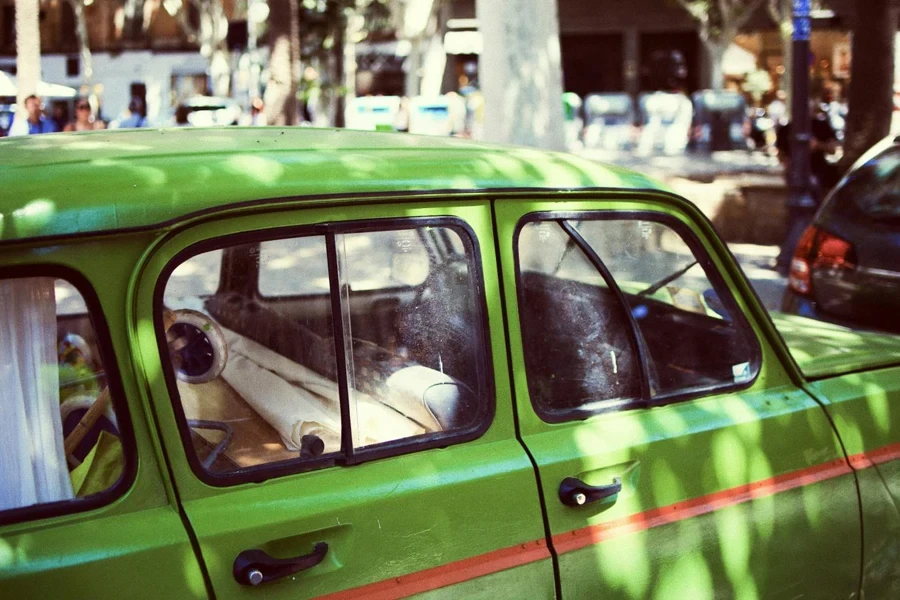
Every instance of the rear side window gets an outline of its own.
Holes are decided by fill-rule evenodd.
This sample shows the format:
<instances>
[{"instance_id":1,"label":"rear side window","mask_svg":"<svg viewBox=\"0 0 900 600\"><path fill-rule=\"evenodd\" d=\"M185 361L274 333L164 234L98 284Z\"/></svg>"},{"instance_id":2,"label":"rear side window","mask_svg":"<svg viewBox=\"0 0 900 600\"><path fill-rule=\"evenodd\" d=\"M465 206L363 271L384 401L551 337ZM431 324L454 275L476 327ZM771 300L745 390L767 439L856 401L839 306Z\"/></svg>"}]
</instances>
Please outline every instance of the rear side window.
<instances>
[{"instance_id":1,"label":"rear side window","mask_svg":"<svg viewBox=\"0 0 900 600\"><path fill-rule=\"evenodd\" d=\"M826 210L832 210L852 218L862 217L877 222L897 222L900 218L900 147L891 147L852 172L836 191Z\"/></svg>"},{"instance_id":2,"label":"rear side window","mask_svg":"<svg viewBox=\"0 0 900 600\"><path fill-rule=\"evenodd\" d=\"M110 492L123 478L126 471L120 419L113 406L108 374L101 356L101 341L82 294L69 281L51 277L23 277L0 280L0 382L0 518L0 522L89 508L110 499Z\"/></svg>"},{"instance_id":3,"label":"rear side window","mask_svg":"<svg viewBox=\"0 0 900 600\"><path fill-rule=\"evenodd\" d=\"M466 229L451 225L406 226L359 230L350 228L240 244L181 257L173 266L161 299L166 351L182 421L183 438L198 474L223 484L275 468L286 471L359 461L471 438L486 426L493 407L487 380L481 287L475 247ZM187 264L206 264L210 252L221 252L221 264L207 267L221 271L221 283L213 294L183 295L173 276Z\"/></svg>"},{"instance_id":4,"label":"rear side window","mask_svg":"<svg viewBox=\"0 0 900 600\"><path fill-rule=\"evenodd\" d=\"M550 216L524 223L518 236L518 268L521 324L530 394L537 410L548 420L560 420L583 413L704 393L716 389L746 385L753 380L758 369L759 351L755 338L722 283L709 275L715 273L701 247L675 224L629 216L599 219L586 216L555 219Z\"/></svg>"},{"instance_id":5,"label":"rear side window","mask_svg":"<svg viewBox=\"0 0 900 600\"><path fill-rule=\"evenodd\" d=\"M342 255L345 259L354 290L360 291L419 285L427 278L429 264L427 251L417 230L372 231L363 236L346 236L342 238ZM295 238L262 242L260 249L260 269L259 290L262 295L269 296L320 294L328 291L328 274L324 263L318 262L316 271L310 271L307 278L284 276L285 271L297 268L300 263L318 255L315 238ZM403 268L397 268L400 260L404 261Z\"/></svg>"}]
</instances>

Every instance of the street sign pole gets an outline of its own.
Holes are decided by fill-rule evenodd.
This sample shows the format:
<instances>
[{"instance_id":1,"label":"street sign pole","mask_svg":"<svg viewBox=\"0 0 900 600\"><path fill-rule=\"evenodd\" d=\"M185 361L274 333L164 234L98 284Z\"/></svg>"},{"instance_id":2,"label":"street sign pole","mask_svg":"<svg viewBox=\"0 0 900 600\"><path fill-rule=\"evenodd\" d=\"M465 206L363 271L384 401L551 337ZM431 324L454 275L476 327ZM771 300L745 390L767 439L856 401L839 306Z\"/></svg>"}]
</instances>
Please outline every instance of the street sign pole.
<instances>
[{"instance_id":1,"label":"street sign pole","mask_svg":"<svg viewBox=\"0 0 900 600\"><path fill-rule=\"evenodd\" d=\"M811 25L810 16L810 0L793 0L793 36L792 93L791 154L789 178L790 193L787 205L790 217L788 231L778 259L779 269L785 272L789 269L790 260L797 242L813 217L817 203L812 195L810 187L810 153L811 125L809 102L809 57Z\"/></svg>"}]
</instances>

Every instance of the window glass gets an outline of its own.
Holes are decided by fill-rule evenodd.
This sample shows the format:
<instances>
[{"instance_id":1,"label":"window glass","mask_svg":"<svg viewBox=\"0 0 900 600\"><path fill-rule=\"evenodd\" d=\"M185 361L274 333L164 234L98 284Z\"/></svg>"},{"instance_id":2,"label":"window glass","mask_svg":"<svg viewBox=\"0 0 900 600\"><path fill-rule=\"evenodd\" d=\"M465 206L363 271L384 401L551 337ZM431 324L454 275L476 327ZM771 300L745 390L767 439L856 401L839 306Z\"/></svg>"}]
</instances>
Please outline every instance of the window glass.
<instances>
[{"instance_id":1,"label":"window glass","mask_svg":"<svg viewBox=\"0 0 900 600\"><path fill-rule=\"evenodd\" d=\"M428 256L419 232L415 229L390 231L375 231L346 239L342 247L342 252L349 270L349 278L355 291L374 290L402 286L416 286L424 281L428 273ZM268 241L261 243L259 291L266 296L283 296L327 293L329 288L326 265L315 262L308 264L304 260L316 253L314 238L294 238L292 239ZM284 271L299 268L307 270L306 277L283 277Z\"/></svg>"},{"instance_id":2,"label":"window glass","mask_svg":"<svg viewBox=\"0 0 900 600\"><path fill-rule=\"evenodd\" d=\"M722 286L714 286L701 262L702 256L694 252L678 232L665 224L647 220L614 219L573 222L574 226L603 261L622 290L650 356L650 383L655 396L682 393L696 389L744 382L752 379L752 360L756 347L746 328L731 320L739 311L727 309L724 300L730 304L730 293Z\"/></svg>"},{"instance_id":3,"label":"window glass","mask_svg":"<svg viewBox=\"0 0 900 600\"><path fill-rule=\"evenodd\" d=\"M424 227L417 229L337 233L266 241L224 248L221 283L214 294L195 297L176 296L166 287L164 312L167 345L192 453L203 468L218 475L282 461L334 460L351 450L445 437L470 427L484 416L484 382L480 325L471 242L450 227ZM349 415L350 449L342 448L342 404ZM334 254L330 261L328 236L333 236ZM335 303L340 306L340 314L332 314Z\"/></svg>"},{"instance_id":4,"label":"window glass","mask_svg":"<svg viewBox=\"0 0 900 600\"><path fill-rule=\"evenodd\" d=\"M329 290L329 281L327 263L324 253L324 238L317 236L264 241L260 244L259 261L259 292L265 296L283 296L313 294L327 294Z\"/></svg>"},{"instance_id":5,"label":"window glass","mask_svg":"<svg viewBox=\"0 0 900 600\"><path fill-rule=\"evenodd\" d=\"M607 400L640 398L640 376L639 357L625 311L594 265L556 221L528 223L521 231L519 239L520 282L522 303L520 311L530 394L533 402L545 412L558 412L580 407L599 408Z\"/></svg>"},{"instance_id":6,"label":"window glass","mask_svg":"<svg viewBox=\"0 0 900 600\"><path fill-rule=\"evenodd\" d=\"M113 487L124 473L124 457L117 420L112 406L106 373L100 355L96 333L83 298L76 288L64 280L47 277L31 277L0 280L0 305L3 315L0 326L0 412L4 416L0 421L0 511L91 496Z\"/></svg>"},{"instance_id":7,"label":"window glass","mask_svg":"<svg viewBox=\"0 0 900 600\"><path fill-rule=\"evenodd\" d=\"M354 233L337 236L338 250L347 266L341 279L349 336L353 350L347 352L347 370L350 380L354 441L358 447L380 443L386 426L395 427L394 439L471 427L479 415L474 391L478 388L478 345L480 324L474 301L474 280L470 249L460 252L463 242L458 233L448 228L428 228L384 233L391 234ZM376 303L367 302L367 295L356 296L356 291L369 289L369 283L378 280L421 280L423 272L428 276L411 296L387 296ZM368 267L361 254L347 248L368 248L373 255L395 254L392 261L394 274L389 277L379 275L382 261L375 261ZM365 413L385 405L404 418L384 419L384 425L369 422ZM435 251L430 273L421 240L427 236L440 251ZM379 434L366 436L367 430Z\"/></svg>"},{"instance_id":8,"label":"window glass","mask_svg":"<svg viewBox=\"0 0 900 600\"><path fill-rule=\"evenodd\" d=\"M193 257L181 264L172 274L165 292L173 298L185 298L207 296L212 295L217 289L219 285L222 257L222 250L214 250Z\"/></svg>"},{"instance_id":9,"label":"window glass","mask_svg":"<svg viewBox=\"0 0 900 600\"><path fill-rule=\"evenodd\" d=\"M520 313L530 392L534 403L545 412L600 408L604 402L641 398L641 382L646 379L649 399L751 381L758 349L745 323L731 320L737 313L726 290L710 281L700 259L677 231L662 223L649 220L618 218L531 222L522 227L518 240L519 263ZM642 369L640 350L647 359Z\"/></svg>"}]
</instances>

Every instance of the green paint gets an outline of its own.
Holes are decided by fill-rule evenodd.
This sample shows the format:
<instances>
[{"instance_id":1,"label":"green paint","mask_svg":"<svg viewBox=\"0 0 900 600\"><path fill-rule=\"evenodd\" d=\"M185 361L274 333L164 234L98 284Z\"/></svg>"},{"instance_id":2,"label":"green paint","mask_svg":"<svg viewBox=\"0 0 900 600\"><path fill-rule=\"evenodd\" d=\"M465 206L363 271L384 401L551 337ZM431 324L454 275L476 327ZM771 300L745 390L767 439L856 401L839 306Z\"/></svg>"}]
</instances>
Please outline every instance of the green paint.
<instances>
[{"instance_id":1,"label":"green paint","mask_svg":"<svg viewBox=\"0 0 900 600\"><path fill-rule=\"evenodd\" d=\"M519 188L572 189L591 187L635 189L661 189L661 185L636 172L604 166L566 154L551 154L531 149L475 144L458 139L332 130L266 128L262 129L208 129L107 131L75 136L5 138L0 141L0 178L4 183L4 193L0 198L0 215L4 215L0 240L21 240L33 237L152 226L202 211L225 209L233 203L302 196L340 195ZM333 200L308 201L309 205L334 206Z\"/></svg>"},{"instance_id":2,"label":"green paint","mask_svg":"<svg viewBox=\"0 0 900 600\"><path fill-rule=\"evenodd\" d=\"M900 336L864 331L859 331L836 325L803 317L778 313L771 313L772 319L794 358L806 377L816 379L866 369L876 368L900 363Z\"/></svg>"}]
</instances>

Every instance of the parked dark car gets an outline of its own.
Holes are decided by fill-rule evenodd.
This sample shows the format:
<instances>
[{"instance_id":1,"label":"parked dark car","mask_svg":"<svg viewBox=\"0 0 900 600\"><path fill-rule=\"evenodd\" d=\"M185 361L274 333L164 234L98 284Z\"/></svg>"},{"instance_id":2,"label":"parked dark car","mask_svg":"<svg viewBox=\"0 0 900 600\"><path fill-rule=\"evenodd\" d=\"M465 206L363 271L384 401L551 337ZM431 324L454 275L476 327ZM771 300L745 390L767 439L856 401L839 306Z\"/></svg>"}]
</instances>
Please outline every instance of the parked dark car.
<instances>
[{"instance_id":1,"label":"parked dark car","mask_svg":"<svg viewBox=\"0 0 900 600\"><path fill-rule=\"evenodd\" d=\"M881 142L861 158L823 203L812 224L804 233L797 246L791 264L789 283L783 302L784 311L851 326L900 332L900 137Z\"/></svg>"}]
</instances>

